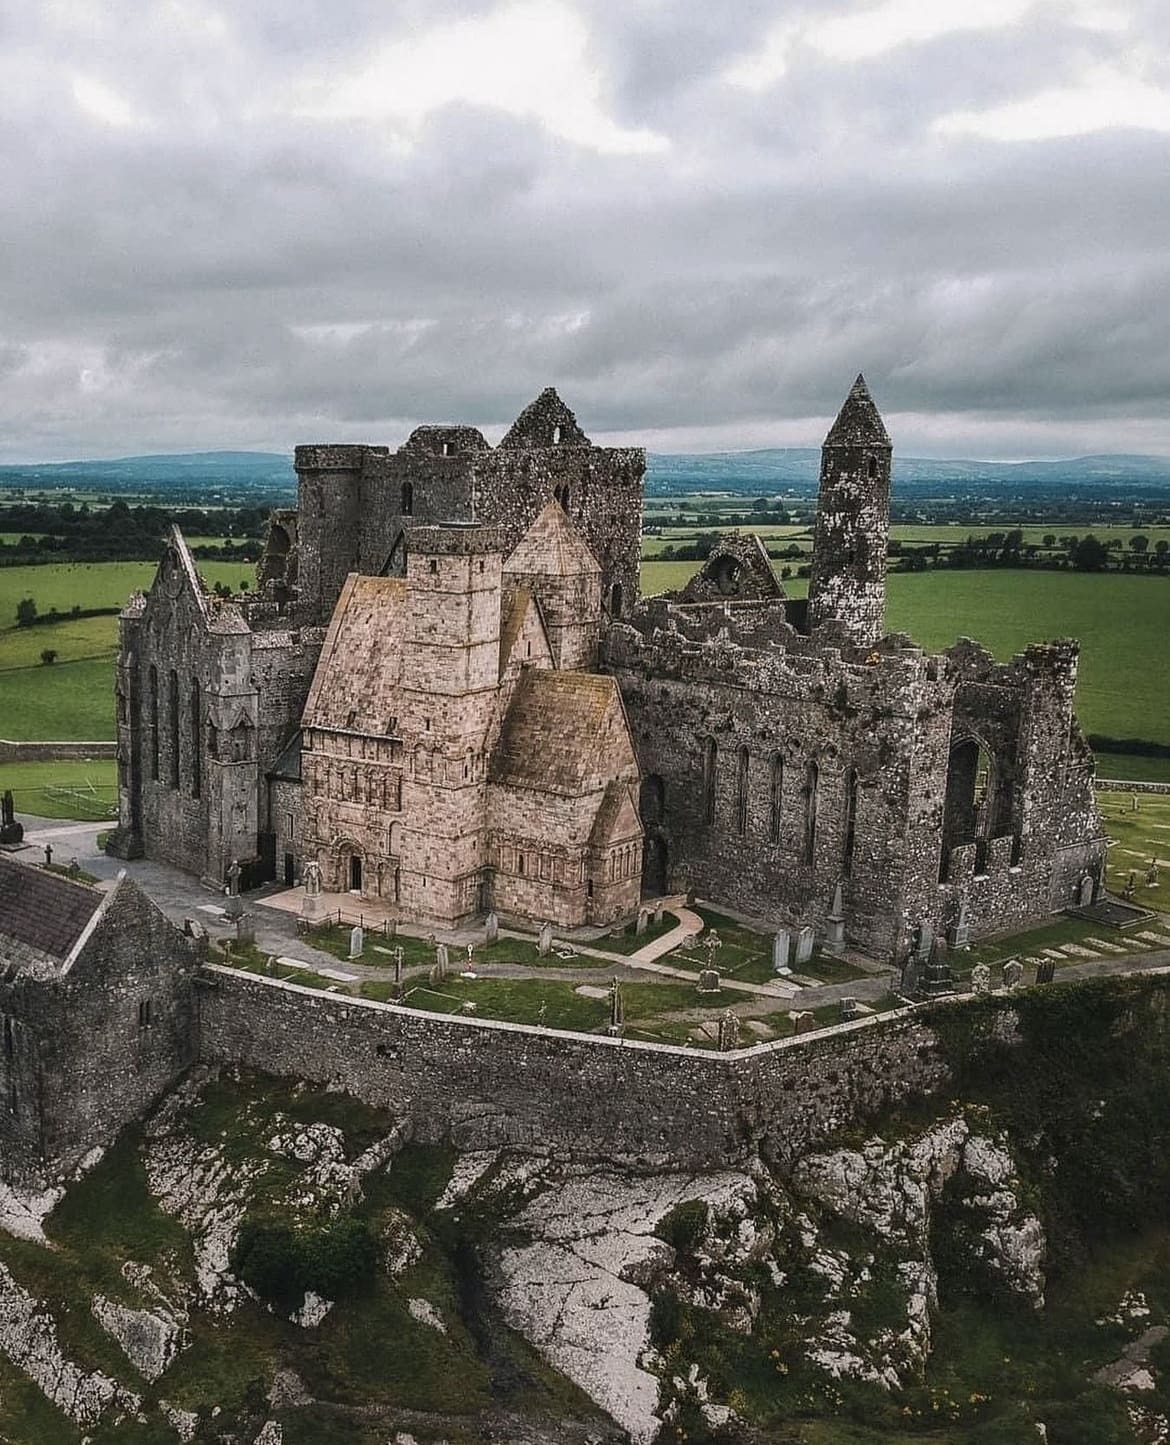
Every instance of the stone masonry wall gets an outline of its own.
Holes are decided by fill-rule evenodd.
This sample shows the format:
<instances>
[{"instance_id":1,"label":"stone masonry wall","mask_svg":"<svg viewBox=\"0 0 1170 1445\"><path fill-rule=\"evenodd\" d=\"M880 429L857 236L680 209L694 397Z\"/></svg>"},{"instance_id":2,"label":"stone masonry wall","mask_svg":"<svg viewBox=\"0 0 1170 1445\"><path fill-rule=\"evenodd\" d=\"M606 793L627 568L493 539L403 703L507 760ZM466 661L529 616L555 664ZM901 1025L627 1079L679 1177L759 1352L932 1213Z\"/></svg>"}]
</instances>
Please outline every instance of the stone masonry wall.
<instances>
[{"instance_id":1,"label":"stone masonry wall","mask_svg":"<svg viewBox=\"0 0 1170 1445\"><path fill-rule=\"evenodd\" d=\"M901 1100L939 1087L947 1077L932 1031L918 1012L906 1010L813 1035L766 1044L729 1055L443 1016L335 996L213 966L203 969L198 993L203 1061L238 1065L347 1091L374 1105L412 1118L419 1136L470 1149L510 1144L563 1150L580 1156L666 1161L683 1168L717 1167L760 1148L770 1157L785 1159Z\"/></svg>"}]
</instances>

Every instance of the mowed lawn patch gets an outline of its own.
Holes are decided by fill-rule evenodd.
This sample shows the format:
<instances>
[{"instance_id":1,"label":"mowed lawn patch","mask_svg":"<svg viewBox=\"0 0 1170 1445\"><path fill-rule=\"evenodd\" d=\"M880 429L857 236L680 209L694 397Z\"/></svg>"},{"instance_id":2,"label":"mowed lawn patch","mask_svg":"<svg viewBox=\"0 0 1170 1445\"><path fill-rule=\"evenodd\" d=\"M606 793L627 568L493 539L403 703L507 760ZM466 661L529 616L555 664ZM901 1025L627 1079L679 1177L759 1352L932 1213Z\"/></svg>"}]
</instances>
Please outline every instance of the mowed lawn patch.
<instances>
[{"instance_id":1,"label":"mowed lawn patch","mask_svg":"<svg viewBox=\"0 0 1170 1445\"><path fill-rule=\"evenodd\" d=\"M105 819L112 816L117 804L116 766L113 760L69 760L0 763L0 794L10 789L13 794L16 813L52 818Z\"/></svg>"},{"instance_id":2,"label":"mowed lawn patch","mask_svg":"<svg viewBox=\"0 0 1170 1445\"><path fill-rule=\"evenodd\" d=\"M65 614L76 606L85 609L124 606L132 592L150 589L158 564L147 562L103 562L99 563L55 563L36 566L0 567L0 629L15 624L17 603L24 598L32 597L40 614L48 613L52 607ZM197 562L196 566L210 589L219 581L237 590L243 580L251 588L255 586L255 565L244 562Z\"/></svg>"},{"instance_id":3,"label":"mowed lawn patch","mask_svg":"<svg viewBox=\"0 0 1170 1445\"><path fill-rule=\"evenodd\" d=\"M157 569L152 563L114 562L0 568L0 736L13 739L106 740L114 738L114 662L118 633L118 617L73 618L68 615L72 608L122 607L133 591L148 588ZM235 587L254 576L246 563L212 563L201 565L200 572L209 588L220 582ZM42 616L55 606L63 615L60 621L19 628L14 625L18 601L31 596ZM57 651L57 661L48 666L39 660L44 649Z\"/></svg>"}]
</instances>

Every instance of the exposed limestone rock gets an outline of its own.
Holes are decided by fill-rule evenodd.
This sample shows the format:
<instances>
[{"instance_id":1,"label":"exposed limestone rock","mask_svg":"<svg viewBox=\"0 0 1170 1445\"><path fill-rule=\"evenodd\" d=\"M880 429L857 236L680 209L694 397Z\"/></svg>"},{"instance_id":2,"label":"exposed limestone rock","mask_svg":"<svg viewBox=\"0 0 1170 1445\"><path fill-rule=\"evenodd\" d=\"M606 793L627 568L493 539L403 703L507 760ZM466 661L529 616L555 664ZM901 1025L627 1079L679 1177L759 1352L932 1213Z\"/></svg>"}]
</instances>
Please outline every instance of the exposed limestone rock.
<instances>
[{"instance_id":1,"label":"exposed limestone rock","mask_svg":"<svg viewBox=\"0 0 1170 1445\"><path fill-rule=\"evenodd\" d=\"M409 1312L414 1319L443 1334L447 1334L447 1327L439 1313L429 1301L421 1298L410 1298L407 1303Z\"/></svg>"},{"instance_id":2,"label":"exposed limestone rock","mask_svg":"<svg viewBox=\"0 0 1170 1445\"><path fill-rule=\"evenodd\" d=\"M650 1300L642 1287L657 1265L668 1265L674 1253L651 1233L658 1221L683 1201L703 1199L714 1212L742 1214L757 1192L755 1181L742 1174L632 1177L602 1172L547 1177L545 1188L512 1220L527 1242L503 1249L499 1257L500 1297L509 1323L523 1333L555 1367L570 1377L627 1430L635 1442L651 1441L661 1422L657 1416L658 1380L645 1366Z\"/></svg>"},{"instance_id":3,"label":"exposed limestone rock","mask_svg":"<svg viewBox=\"0 0 1170 1445\"><path fill-rule=\"evenodd\" d=\"M121 1348L131 1363L147 1380L154 1381L164 1373L184 1345L184 1327L182 1322L161 1308L136 1309L98 1294L92 1301L91 1310L96 1320Z\"/></svg>"},{"instance_id":4,"label":"exposed limestone rock","mask_svg":"<svg viewBox=\"0 0 1170 1445\"><path fill-rule=\"evenodd\" d=\"M44 1221L65 1193L64 1187L59 1186L38 1190L21 1188L15 1185L9 1185L0 1180L0 1230L16 1237L38 1243L47 1243L42 1227Z\"/></svg>"},{"instance_id":5,"label":"exposed limestone rock","mask_svg":"<svg viewBox=\"0 0 1170 1445\"><path fill-rule=\"evenodd\" d=\"M395 1209L389 1211L384 1221L382 1234L385 1266L391 1277L396 1278L415 1264L422 1255L422 1246L417 1237L410 1217L403 1211Z\"/></svg>"},{"instance_id":6,"label":"exposed limestone rock","mask_svg":"<svg viewBox=\"0 0 1170 1445\"><path fill-rule=\"evenodd\" d=\"M108 1411L138 1415L141 1409L141 1399L101 1372L86 1372L63 1355L53 1318L35 1298L18 1285L4 1265L0 1263L0 1351L32 1380L51 1402L79 1426L94 1426Z\"/></svg>"},{"instance_id":7,"label":"exposed limestone rock","mask_svg":"<svg viewBox=\"0 0 1170 1445\"><path fill-rule=\"evenodd\" d=\"M185 1410L163 1399L159 1403L159 1410L175 1430L181 1442L189 1442L194 1439L199 1426L199 1416L196 1412Z\"/></svg>"},{"instance_id":8,"label":"exposed limestone rock","mask_svg":"<svg viewBox=\"0 0 1170 1445\"><path fill-rule=\"evenodd\" d=\"M323 1298L308 1290L299 1309L292 1314L291 1321L302 1328L310 1329L318 1327L332 1308L334 1302Z\"/></svg>"}]
</instances>

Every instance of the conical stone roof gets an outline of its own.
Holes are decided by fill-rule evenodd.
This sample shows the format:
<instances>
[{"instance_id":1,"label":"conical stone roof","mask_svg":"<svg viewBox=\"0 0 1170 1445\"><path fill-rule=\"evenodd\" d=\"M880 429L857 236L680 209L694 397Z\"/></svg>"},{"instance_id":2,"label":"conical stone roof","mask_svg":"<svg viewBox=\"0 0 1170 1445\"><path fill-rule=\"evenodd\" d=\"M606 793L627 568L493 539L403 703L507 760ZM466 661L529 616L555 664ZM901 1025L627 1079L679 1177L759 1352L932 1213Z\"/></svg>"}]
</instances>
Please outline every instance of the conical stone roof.
<instances>
[{"instance_id":1,"label":"conical stone roof","mask_svg":"<svg viewBox=\"0 0 1170 1445\"><path fill-rule=\"evenodd\" d=\"M892 443L880 414L873 400L863 376L860 372L824 442L825 447L863 447L868 446L891 447Z\"/></svg>"}]
</instances>

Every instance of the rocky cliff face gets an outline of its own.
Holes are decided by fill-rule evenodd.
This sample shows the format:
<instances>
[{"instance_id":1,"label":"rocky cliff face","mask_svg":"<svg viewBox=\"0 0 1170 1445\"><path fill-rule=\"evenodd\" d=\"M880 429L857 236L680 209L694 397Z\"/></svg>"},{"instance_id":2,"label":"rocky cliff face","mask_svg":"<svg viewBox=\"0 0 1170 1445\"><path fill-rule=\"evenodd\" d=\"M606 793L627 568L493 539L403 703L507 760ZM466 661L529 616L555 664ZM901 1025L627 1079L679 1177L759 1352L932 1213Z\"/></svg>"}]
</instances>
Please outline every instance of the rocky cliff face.
<instances>
[{"instance_id":1,"label":"rocky cliff face","mask_svg":"<svg viewBox=\"0 0 1170 1445\"><path fill-rule=\"evenodd\" d=\"M461 1154L411 1141L403 1125L347 1098L257 1077L193 1074L146 1122L66 1188L0 1203L0 1441L24 1444L186 1441L263 1445L473 1442L853 1441L1096 1442L1166 1440L1170 1415L1170 1257L1157 1192L1170 1077L1160 1033L1116 1008L1101 1018L1098 1048L1084 1053L1025 1013L1019 1038L976 1023L950 1045L962 1094L889 1119L779 1168L758 1157L718 1174L638 1173L533 1153Z\"/></svg>"}]
</instances>

